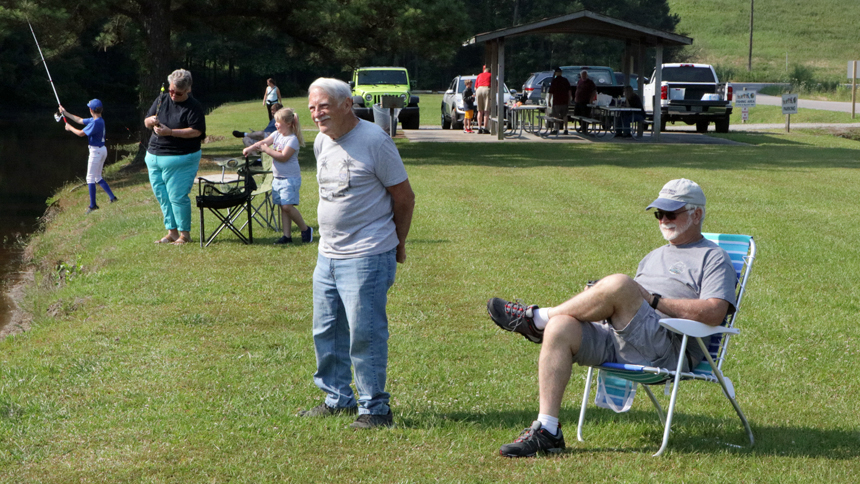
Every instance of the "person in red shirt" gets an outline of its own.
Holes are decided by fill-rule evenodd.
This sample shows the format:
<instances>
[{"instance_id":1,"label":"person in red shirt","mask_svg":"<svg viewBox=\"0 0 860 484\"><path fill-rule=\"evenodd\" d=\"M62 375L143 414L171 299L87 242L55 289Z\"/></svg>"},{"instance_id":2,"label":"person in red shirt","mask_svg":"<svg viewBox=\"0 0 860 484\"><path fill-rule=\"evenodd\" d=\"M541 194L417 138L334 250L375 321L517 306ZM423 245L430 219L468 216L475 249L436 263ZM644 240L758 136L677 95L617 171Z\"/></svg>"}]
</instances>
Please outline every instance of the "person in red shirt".
<instances>
[{"instance_id":1,"label":"person in red shirt","mask_svg":"<svg viewBox=\"0 0 860 484\"><path fill-rule=\"evenodd\" d=\"M562 74L561 68L557 67L554 72L554 77L549 87L549 101L551 108L551 117L563 120L564 134L568 134L568 114L569 108L571 87L569 82ZM556 125L552 133L556 135L561 126Z\"/></svg>"},{"instance_id":2,"label":"person in red shirt","mask_svg":"<svg viewBox=\"0 0 860 484\"><path fill-rule=\"evenodd\" d=\"M477 76L475 84L476 90L477 112L478 133L489 133L486 126L489 115L490 96L491 74L489 67L484 64L482 73Z\"/></svg>"}]
</instances>

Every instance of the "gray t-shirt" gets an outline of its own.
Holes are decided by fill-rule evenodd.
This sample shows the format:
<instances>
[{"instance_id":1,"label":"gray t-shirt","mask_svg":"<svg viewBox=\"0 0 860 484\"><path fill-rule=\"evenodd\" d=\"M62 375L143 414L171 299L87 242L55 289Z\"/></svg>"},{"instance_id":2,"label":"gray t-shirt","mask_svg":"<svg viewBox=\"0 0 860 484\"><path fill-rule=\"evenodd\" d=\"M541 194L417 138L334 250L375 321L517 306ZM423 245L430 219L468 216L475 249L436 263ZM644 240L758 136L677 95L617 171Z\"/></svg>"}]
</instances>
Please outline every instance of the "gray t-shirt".
<instances>
[{"instance_id":1,"label":"gray t-shirt","mask_svg":"<svg viewBox=\"0 0 860 484\"><path fill-rule=\"evenodd\" d=\"M729 255L715 243L703 238L696 242L677 246L670 244L657 248L644 257L639 265L634 279L650 293L656 293L668 299L704 299L717 298L730 302L729 313L733 313L735 309L735 292L737 277ZM704 357L698 345L690 342L687 353L695 362Z\"/></svg>"},{"instance_id":2,"label":"gray t-shirt","mask_svg":"<svg viewBox=\"0 0 860 484\"><path fill-rule=\"evenodd\" d=\"M334 259L354 258L375 255L394 249L399 244L393 219L393 201L387 188L408 180L404 165L393 141L376 124L360 120L357 126L336 140L322 133L318 134L314 143L314 151L317 161L317 179L319 186L318 220L320 237L319 250L321 255Z\"/></svg>"},{"instance_id":3,"label":"gray t-shirt","mask_svg":"<svg viewBox=\"0 0 860 484\"><path fill-rule=\"evenodd\" d=\"M276 130L272 135L274 137L272 147L275 151L282 152L287 145L295 150L293 156L283 163L273 159L272 169L274 177L280 178L295 177L301 177L301 172L298 160L298 154L300 147L298 139L294 134L285 136Z\"/></svg>"},{"instance_id":4,"label":"gray t-shirt","mask_svg":"<svg viewBox=\"0 0 860 484\"><path fill-rule=\"evenodd\" d=\"M648 291L670 299L700 299L719 298L727 301L731 304L730 312L734 312L735 292L737 277L729 255L715 243L703 238L696 242L677 246L670 244L657 248L644 257L639 265L634 279Z\"/></svg>"}]
</instances>

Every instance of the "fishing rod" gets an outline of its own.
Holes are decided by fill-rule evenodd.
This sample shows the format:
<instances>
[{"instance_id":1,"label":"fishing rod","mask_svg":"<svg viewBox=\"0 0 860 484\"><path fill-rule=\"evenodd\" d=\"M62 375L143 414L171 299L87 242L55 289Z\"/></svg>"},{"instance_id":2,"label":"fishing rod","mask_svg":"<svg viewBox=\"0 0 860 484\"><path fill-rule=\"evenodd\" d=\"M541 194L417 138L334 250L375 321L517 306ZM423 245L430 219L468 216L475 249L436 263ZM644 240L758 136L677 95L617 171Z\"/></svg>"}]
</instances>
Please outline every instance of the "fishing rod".
<instances>
[{"instance_id":1,"label":"fishing rod","mask_svg":"<svg viewBox=\"0 0 860 484\"><path fill-rule=\"evenodd\" d=\"M164 97L165 87L164 88L164 83L162 83L160 90L157 107L155 115L156 119L156 126L160 125L160 122L158 120L158 115L160 111Z\"/></svg>"},{"instance_id":2,"label":"fishing rod","mask_svg":"<svg viewBox=\"0 0 860 484\"><path fill-rule=\"evenodd\" d=\"M57 92L49 71L47 64L43 55L34 31L31 24L27 17L27 21L35 42L44 66L57 101L59 107L61 104ZM67 125L69 123L61 112L60 116ZM59 118L55 115L56 122L59 122Z\"/></svg>"}]
</instances>

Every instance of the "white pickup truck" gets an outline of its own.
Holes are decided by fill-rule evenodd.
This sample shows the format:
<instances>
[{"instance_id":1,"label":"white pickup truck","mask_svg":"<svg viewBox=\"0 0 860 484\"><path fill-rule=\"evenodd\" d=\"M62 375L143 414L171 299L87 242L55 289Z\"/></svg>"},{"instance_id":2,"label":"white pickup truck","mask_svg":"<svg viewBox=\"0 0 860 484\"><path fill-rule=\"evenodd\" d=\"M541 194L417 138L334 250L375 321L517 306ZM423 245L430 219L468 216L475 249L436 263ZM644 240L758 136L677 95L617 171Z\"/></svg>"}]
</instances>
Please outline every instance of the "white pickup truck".
<instances>
[{"instance_id":1,"label":"white pickup truck","mask_svg":"<svg viewBox=\"0 0 860 484\"><path fill-rule=\"evenodd\" d=\"M662 78L660 87L661 111L661 131L664 130L667 122L681 121L689 125L695 124L697 132L706 132L710 122L714 122L716 132L725 133L729 131L733 94L731 85L727 83L720 84L713 66L706 64L674 63L662 65ZM655 87L654 82L656 71L644 87L644 105L647 119L653 120Z\"/></svg>"}]
</instances>

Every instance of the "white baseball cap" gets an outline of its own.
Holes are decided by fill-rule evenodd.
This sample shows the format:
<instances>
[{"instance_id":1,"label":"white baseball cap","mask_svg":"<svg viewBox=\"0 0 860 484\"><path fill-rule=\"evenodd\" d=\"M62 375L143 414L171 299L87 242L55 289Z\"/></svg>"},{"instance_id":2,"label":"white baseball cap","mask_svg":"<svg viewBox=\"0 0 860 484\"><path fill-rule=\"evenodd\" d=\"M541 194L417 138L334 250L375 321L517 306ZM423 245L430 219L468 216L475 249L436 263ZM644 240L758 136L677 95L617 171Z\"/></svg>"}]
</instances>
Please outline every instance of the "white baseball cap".
<instances>
[{"instance_id":1,"label":"white baseball cap","mask_svg":"<svg viewBox=\"0 0 860 484\"><path fill-rule=\"evenodd\" d=\"M706 202L705 196L700 186L691 180L681 178L671 181L665 184L659 193L658 198L651 203L645 210L655 208L666 211L676 211L682 208L687 204L691 204L704 206Z\"/></svg>"}]
</instances>

